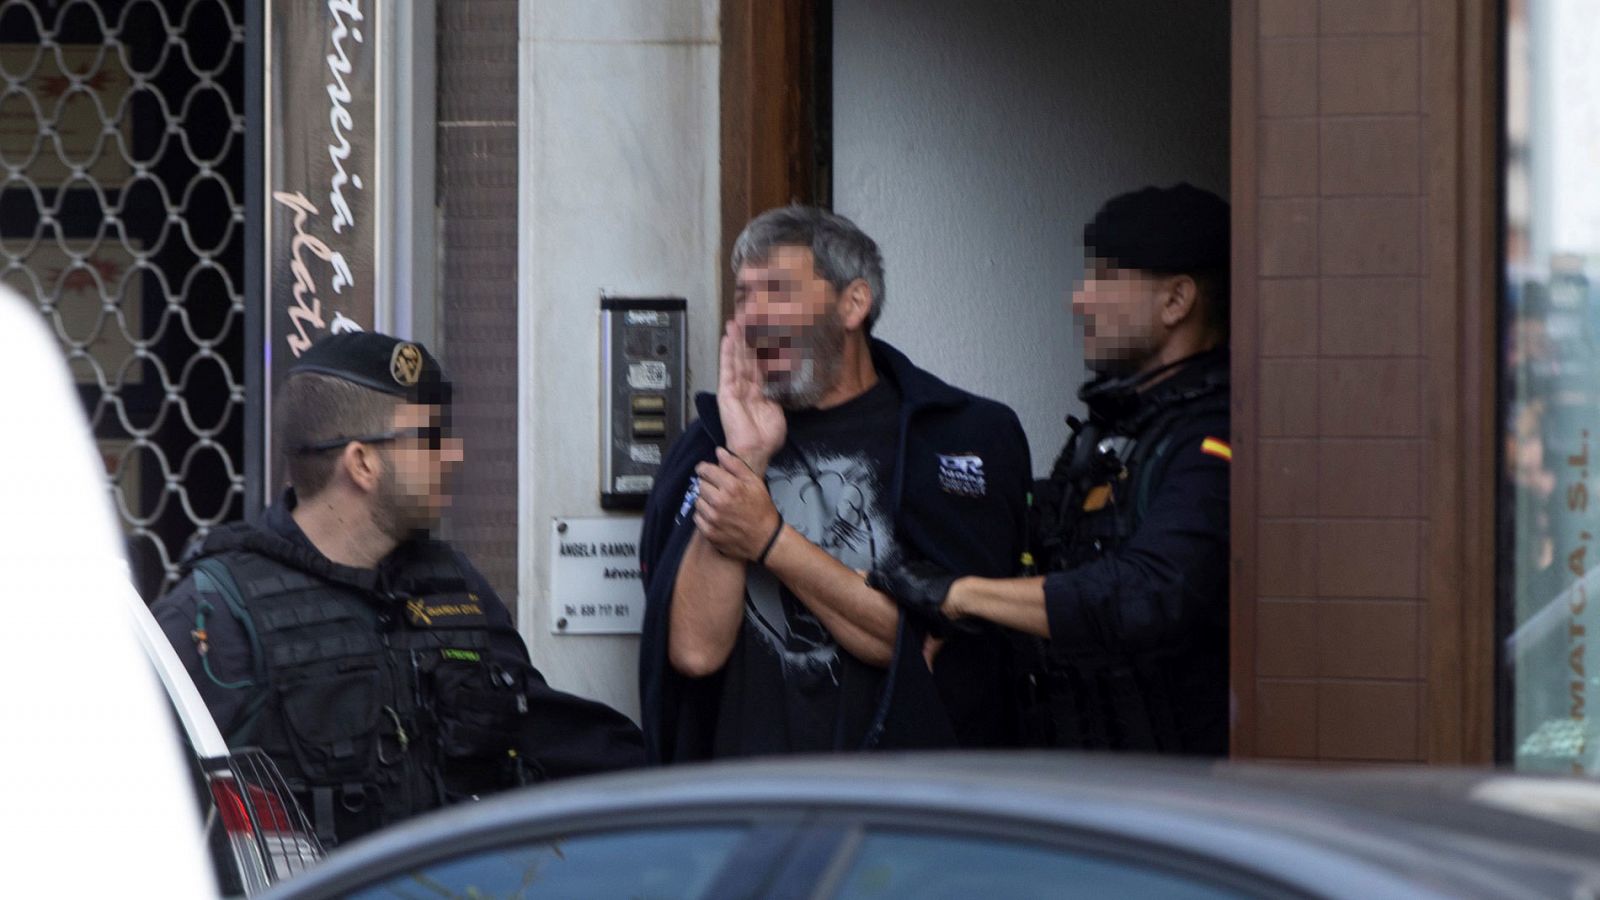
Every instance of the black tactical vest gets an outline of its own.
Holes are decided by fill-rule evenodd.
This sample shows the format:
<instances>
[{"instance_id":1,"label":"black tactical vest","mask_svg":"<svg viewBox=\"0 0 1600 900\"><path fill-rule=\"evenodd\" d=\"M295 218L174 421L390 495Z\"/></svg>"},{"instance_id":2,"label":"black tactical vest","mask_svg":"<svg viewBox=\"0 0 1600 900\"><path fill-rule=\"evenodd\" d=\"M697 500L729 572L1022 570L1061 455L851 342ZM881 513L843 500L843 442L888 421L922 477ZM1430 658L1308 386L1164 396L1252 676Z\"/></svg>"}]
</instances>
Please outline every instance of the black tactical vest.
<instances>
[{"instance_id":1,"label":"black tactical vest","mask_svg":"<svg viewBox=\"0 0 1600 900\"><path fill-rule=\"evenodd\" d=\"M209 534L196 559L213 556L224 563L239 589L256 649L257 685L266 685L252 714L228 741L258 745L274 759L325 842L337 843L455 800L519 784L530 778L515 750L519 719L526 714L528 667L490 654L490 623L452 553L442 544L422 540L405 546L403 563L378 571L339 566L282 538L242 524Z\"/></svg>"},{"instance_id":2,"label":"black tactical vest","mask_svg":"<svg viewBox=\"0 0 1600 900\"><path fill-rule=\"evenodd\" d=\"M1143 395L1134 390L1096 392L1093 382L1080 393L1091 409L1088 422L1069 419L1073 434L1047 478L1036 483L1034 541L1041 573L1071 570L1120 551L1139 527L1152 490L1168 464L1172 433L1180 423L1228 411L1229 375L1225 349L1186 362L1197 367L1198 377L1180 375L1172 386L1160 385ZM1225 701L1225 671L1210 644L1213 635L1179 636L1171 646L1135 654L1114 651L1068 657L1046 651L1033 726L1050 746L1154 752L1225 752L1227 746L1193 746L1182 736L1194 731L1183 723L1208 715L1185 698L1222 671L1222 682L1212 693Z\"/></svg>"},{"instance_id":3,"label":"black tactical vest","mask_svg":"<svg viewBox=\"0 0 1600 900\"><path fill-rule=\"evenodd\" d=\"M1225 357L1194 359L1190 364L1203 368L1200 377L1175 390L1152 389L1150 397L1140 397L1131 390L1121 394L1095 395L1093 383L1080 393L1090 404L1089 421L1068 417L1073 433L1053 467L1050 477L1036 484L1036 540L1042 572L1067 570L1118 550L1135 532L1149 500L1150 488L1161 478L1173 428L1181 422L1229 410L1229 376Z\"/></svg>"}]
</instances>

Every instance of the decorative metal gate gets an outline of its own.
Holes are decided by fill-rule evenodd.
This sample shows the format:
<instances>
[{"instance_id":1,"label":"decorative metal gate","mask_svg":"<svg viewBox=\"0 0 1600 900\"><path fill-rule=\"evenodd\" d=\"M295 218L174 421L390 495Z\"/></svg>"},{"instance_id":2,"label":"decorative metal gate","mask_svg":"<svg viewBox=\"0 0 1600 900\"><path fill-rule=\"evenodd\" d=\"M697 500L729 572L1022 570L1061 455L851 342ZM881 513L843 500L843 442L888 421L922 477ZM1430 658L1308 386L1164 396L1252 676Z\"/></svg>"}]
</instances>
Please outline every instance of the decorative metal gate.
<instances>
[{"instance_id":1,"label":"decorative metal gate","mask_svg":"<svg viewBox=\"0 0 1600 900\"><path fill-rule=\"evenodd\" d=\"M148 599L175 576L177 559L188 537L244 513L246 245L258 231L246 219L245 0L0 0L0 279L36 303L61 340L107 466L108 482L123 521L139 587ZM26 423L8 423L11 439L25 439Z\"/></svg>"}]
</instances>

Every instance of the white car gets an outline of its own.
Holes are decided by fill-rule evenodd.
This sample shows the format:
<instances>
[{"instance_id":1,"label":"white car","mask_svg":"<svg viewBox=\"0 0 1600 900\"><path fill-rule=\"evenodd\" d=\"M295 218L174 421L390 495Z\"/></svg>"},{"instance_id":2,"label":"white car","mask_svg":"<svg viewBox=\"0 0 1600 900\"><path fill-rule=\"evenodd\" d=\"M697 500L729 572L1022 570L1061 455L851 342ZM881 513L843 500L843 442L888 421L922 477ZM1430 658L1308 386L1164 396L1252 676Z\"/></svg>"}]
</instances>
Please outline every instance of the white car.
<instances>
[{"instance_id":1,"label":"white car","mask_svg":"<svg viewBox=\"0 0 1600 900\"><path fill-rule=\"evenodd\" d=\"M269 762L253 753L230 754L188 677L130 582L127 560L90 432L58 343L33 305L0 284L0 381L7 395L5 441L0 446L0 568L7 646L0 654L0 720L8 735L0 752L0 795L4 797L5 865L0 868L0 894L7 896L70 896L157 891L165 898L216 897L220 885L227 892L253 892L321 857L321 851Z\"/></svg>"},{"instance_id":2,"label":"white car","mask_svg":"<svg viewBox=\"0 0 1600 900\"><path fill-rule=\"evenodd\" d=\"M230 750L182 663L142 599L130 588L126 593L144 650L162 681L190 751L193 781L204 817L204 829L221 890L227 895L254 895L321 860L325 852L290 789L268 756L257 749Z\"/></svg>"}]
</instances>

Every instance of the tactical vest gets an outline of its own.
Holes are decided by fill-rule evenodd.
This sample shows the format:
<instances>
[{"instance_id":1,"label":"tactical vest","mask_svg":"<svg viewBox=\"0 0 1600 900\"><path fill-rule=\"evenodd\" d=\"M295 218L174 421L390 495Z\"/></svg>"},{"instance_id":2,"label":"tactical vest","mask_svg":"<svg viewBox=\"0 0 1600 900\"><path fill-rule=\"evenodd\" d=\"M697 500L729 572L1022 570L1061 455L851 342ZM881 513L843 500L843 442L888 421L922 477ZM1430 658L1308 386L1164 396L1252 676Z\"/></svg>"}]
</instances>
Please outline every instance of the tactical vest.
<instances>
[{"instance_id":1,"label":"tactical vest","mask_svg":"<svg viewBox=\"0 0 1600 900\"><path fill-rule=\"evenodd\" d=\"M1148 505L1151 489L1164 473L1173 429L1181 422L1229 411L1229 379L1226 369L1210 371L1192 387L1160 396L1125 418L1112 419L1092 414L1088 422L1068 417L1073 434L1052 468L1050 477L1036 486L1039 556L1045 571L1062 571L1117 551L1135 532Z\"/></svg>"},{"instance_id":2,"label":"tactical vest","mask_svg":"<svg viewBox=\"0 0 1600 900\"><path fill-rule=\"evenodd\" d=\"M224 562L239 588L256 652L258 696L254 713L229 736L230 744L253 743L267 752L277 764L325 842L337 843L456 800L522 783L530 778L516 750L519 720L527 711L527 667L491 656L489 621L454 557L442 544L417 541L402 567L380 571L341 567L284 539L247 526L230 526L209 535L196 559L213 556Z\"/></svg>"},{"instance_id":3,"label":"tactical vest","mask_svg":"<svg viewBox=\"0 0 1600 900\"><path fill-rule=\"evenodd\" d=\"M1224 362L1195 360L1208 369L1184 388L1162 391L1159 386L1118 415L1092 409L1089 421L1069 420L1073 433L1047 480L1035 484L1035 536L1041 572L1069 571L1120 551L1139 527L1152 494L1170 462L1173 433L1178 425L1229 410L1229 376ZM1187 713L1179 697L1193 673L1185 672L1193 650L1181 639L1172 646L1142 653L1046 654L1034 722L1051 746L1167 752L1198 750L1183 745L1181 720ZM1225 746L1200 752L1225 751Z\"/></svg>"}]
</instances>

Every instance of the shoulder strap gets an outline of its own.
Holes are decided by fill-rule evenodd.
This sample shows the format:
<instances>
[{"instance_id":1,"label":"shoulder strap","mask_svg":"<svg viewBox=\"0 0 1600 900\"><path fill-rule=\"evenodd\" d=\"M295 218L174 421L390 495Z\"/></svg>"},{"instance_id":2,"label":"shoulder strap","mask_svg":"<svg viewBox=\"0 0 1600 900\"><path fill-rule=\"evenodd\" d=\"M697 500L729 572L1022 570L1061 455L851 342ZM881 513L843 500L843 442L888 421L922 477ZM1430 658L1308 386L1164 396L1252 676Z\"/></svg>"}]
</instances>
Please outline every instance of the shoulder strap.
<instances>
[{"instance_id":1,"label":"shoulder strap","mask_svg":"<svg viewBox=\"0 0 1600 900\"><path fill-rule=\"evenodd\" d=\"M230 729L226 737L230 746L249 741L268 694L265 655L252 618L246 609L237 581L225 563L219 558L212 556L195 560L192 567L198 591L202 594L210 592L221 596L229 611L239 623L249 642L254 674L252 685L257 692L244 708L237 725Z\"/></svg>"},{"instance_id":2,"label":"shoulder strap","mask_svg":"<svg viewBox=\"0 0 1600 900\"><path fill-rule=\"evenodd\" d=\"M1134 529L1142 519L1149 500L1151 486L1160 478L1170 460L1168 453L1172 446L1171 433L1181 419L1198 418L1230 410L1230 398L1226 391L1209 393L1186 403L1168 406L1147 428L1146 435L1140 439L1130 463L1130 469L1137 473L1131 508Z\"/></svg>"}]
</instances>

